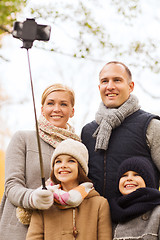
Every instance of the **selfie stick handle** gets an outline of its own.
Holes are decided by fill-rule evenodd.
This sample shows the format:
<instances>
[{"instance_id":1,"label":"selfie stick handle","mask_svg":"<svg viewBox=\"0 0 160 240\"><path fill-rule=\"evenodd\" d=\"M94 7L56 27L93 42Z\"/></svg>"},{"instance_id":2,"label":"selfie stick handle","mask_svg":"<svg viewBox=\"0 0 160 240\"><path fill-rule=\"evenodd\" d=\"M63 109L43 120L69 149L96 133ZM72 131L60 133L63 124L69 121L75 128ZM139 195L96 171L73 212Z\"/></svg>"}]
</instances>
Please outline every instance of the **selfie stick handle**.
<instances>
[{"instance_id":1,"label":"selfie stick handle","mask_svg":"<svg viewBox=\"0 0 160 240\"><path fill-rule=\"evenodd\" d=\"M29 51L27 48L28 63L29 67L30 81L31 85L32 95L34 110L35 117L36 129L37 140L39 153L40 166L41 172L42 185L42 189L47 189L45 183L44 169L43 166L42 154L40 141L39 132L37 117L35 103L34 93L33 86L31 71L30 61L29 56Z\"/></svg>"}]
</instances>

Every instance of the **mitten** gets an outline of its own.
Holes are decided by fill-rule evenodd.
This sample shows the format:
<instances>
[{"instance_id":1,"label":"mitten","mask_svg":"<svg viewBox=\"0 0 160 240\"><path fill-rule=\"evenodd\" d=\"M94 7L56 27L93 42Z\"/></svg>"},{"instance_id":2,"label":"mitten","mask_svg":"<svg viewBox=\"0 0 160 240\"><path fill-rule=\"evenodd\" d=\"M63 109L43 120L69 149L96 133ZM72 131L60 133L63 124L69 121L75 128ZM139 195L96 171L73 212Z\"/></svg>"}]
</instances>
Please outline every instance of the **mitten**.
<instances>
[{"instance_id":1,"label":"mitten","mask_svg":"<svg viewBox=\"0 0 160 240\"><path fill-rule=\"evenodd\" d=\"M37 209L41 209L42 210L50 208L52 205L54 200L52 191L48 190L49 189L45 190L44 191L41 187L39 188L38 188L31 193L30 200L30 204L33 208Z\"/></svg>"}]
</instances>

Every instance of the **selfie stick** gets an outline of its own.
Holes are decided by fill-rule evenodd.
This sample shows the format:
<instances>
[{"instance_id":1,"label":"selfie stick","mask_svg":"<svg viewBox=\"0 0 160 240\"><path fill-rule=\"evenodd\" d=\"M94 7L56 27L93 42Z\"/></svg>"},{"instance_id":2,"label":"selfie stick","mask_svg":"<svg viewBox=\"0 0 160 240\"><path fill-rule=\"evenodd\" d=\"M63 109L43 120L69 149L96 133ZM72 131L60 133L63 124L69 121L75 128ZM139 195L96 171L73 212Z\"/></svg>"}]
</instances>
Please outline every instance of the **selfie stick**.
<instances>
[{"instance_id":1,"label":"selfie stick","mask_svg":"<svg viewBox=\"0 0 160 240\"><path fill-rule=\"evenodd\" d=\"M31 85L32 97L33 101L34 113L35 117L36 129L37 140L38 146L39 157L40 163L41 176L42 182L42 189L47 189L45 185L45 179L44 172L43 163L42 154L40 141L39 132L37 117L35 103L34 93L33 86L31 71L30 61L29 56L29 50L27 49L28 64L29 66L30 81Z\"/></svg>"},{"instance_id":2,"label":"selfie stick","mask_svg":"<svg viewBox=\"0 0 160 240\"><path fill-rule=\"evenodd\" d=\"M33 103L35 119L36 128L36 132L38 147L39 156L41 175L42 185L42 189L47 189L45 184L45 180L43 164L41 146L40 141L38 124L36 111L34 94L33 85L32 79L30 62L29 55L29 48L31 48L34 40L42 40L40 37L37 37L38 26L44 26L42 25L37 25L37 24L34 19L27 19L24 23L16 22L15 21L14 29L12 33L13 37L19 38L19 39L23 41L23 45L22 48L25 48L27 51L28 61L29 69L30 79L32 94ZM44 39L43 40L48 41L50 39L48 38Z\"/></svg>"}]
</instances>

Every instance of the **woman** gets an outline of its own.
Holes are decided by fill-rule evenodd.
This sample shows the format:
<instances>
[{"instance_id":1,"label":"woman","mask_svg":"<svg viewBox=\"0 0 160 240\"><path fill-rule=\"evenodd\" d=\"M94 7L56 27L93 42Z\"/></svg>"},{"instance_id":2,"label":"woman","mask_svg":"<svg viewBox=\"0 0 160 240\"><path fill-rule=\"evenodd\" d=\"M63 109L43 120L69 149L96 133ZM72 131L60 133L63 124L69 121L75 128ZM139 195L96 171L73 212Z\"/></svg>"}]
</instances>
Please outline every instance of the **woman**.
<instances>
[{"instance_id":1,"label":"woman","mask_svg":"<svg viewBox=\"0 0 160 240\"><path fill-rule=\"evenodd\" d=\"M10 239L21 240L25 239L28 227L19 222L16 216L16 208L20 207L28 209L34 209L38 207L36 202L40 203L39 208L42 209L47 209L53 204L53 198L49 190L35 189L41 186L41 182L39 158L36 135L36 131L18 131L11 140L6 153L5 172L5 192L0 207L0 233L1 239L6 240ZM74 132L73 128L66 122L74 116L74 92L69 88L60 84L54 84L45 89L42 95L42 100L41 115L38 122L39 126L40 143L41 144L45 178L48 179L50 172L50 159L57 144L67 138L72 138L79 141L79 137Z\"/></svg>"},{"instance_id":2,"label":"woman","mask_svg":"<svg viewBox=\"0 0 160 240\"><path fill-rule=\"evenodd\" d=\"M51 164L52 169L51 174L51 182L53 187L49 189L53 191L54 203L48 210L35 210L32 215L30 224L27 235L26 240L50 240L54 239L59 240L64 239L71 240L75 239L80 240L112 240L112 231L110 213L109 205L107 200L99 195L93 187L93 185L87 176L88 172L88 152L84 144L81 143L72 139L67 139L60 143L55 150L52 157Z\"/></svg>"}]
</instances>

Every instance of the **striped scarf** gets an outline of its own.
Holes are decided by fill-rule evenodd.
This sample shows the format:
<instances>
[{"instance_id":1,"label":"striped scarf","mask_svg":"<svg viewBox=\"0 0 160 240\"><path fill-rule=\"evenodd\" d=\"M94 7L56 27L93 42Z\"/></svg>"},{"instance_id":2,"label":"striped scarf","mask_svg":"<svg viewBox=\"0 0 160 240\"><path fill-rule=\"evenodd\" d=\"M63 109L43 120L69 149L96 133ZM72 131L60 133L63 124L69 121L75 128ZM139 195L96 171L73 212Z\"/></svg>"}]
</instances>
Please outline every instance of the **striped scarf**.
<instances>
[{"instance_id":1,"label":"striped scarf","mask_svg":"<svg viewBox=\"0 0 160 240\"><path fill-rule=\"evenodd\" d=\"M72 127L67 123L67 125L68 129L67 129L56 127L48 121L46 119L43 115L40 115L40 117L38 121L39 130L39 134L42 139L46 142L48 143L55 148L57 147L58 143L59 143L64 140L68 138L74 139L75 140L80 141L80 140L79 136L74 133L74 128Z\"/></svg>"},{"instance_id":2,"label":"striped scarf","mask_svg":"<svg viewBox=\"0 0 160 240\"><path fill-rule=\"evenodd\" d=\"M78 206L82 203L83 200L93 188L93 184L89 182L86 182L81 184L75 188L69 191L68 192L61 189L61 184L53 185L52 189L54 197L54 203L58 208L63 209L70 208L74 208Z\"/></svg>"}]
</instances>

